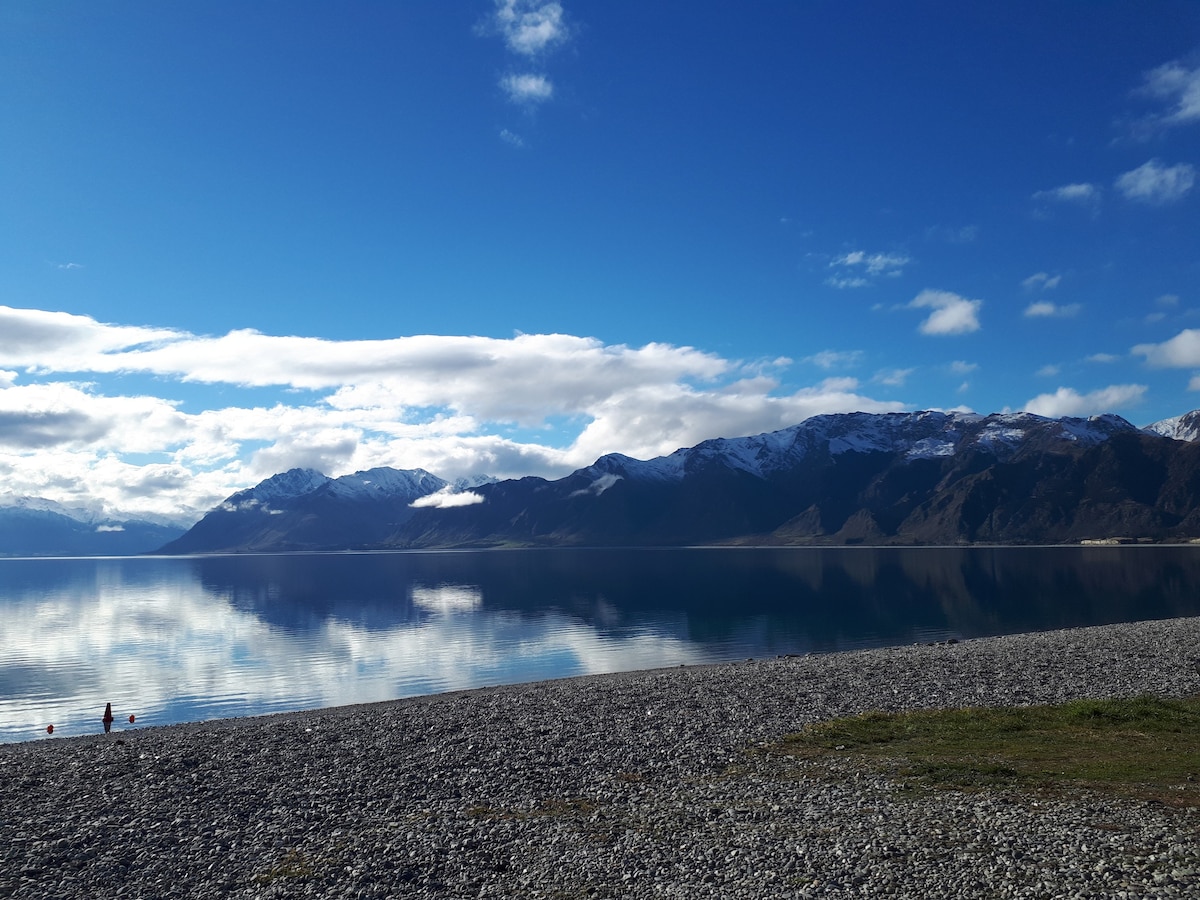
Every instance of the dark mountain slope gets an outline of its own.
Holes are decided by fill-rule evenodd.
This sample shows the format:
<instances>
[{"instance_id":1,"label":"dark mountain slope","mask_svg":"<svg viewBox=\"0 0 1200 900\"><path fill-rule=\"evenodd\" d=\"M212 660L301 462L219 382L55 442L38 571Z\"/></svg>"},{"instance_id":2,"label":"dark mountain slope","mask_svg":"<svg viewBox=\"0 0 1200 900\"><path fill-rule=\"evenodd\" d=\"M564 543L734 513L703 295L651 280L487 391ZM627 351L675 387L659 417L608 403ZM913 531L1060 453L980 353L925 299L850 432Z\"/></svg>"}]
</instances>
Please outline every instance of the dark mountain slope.
<instances>
[{"instance_id":1,"label":"dark mountain slope","mask_svg":"<svg viewBox=\"0 0 1200 900\"><path fill-rule=\"evenodd\" d=\"M982 416L922 411L908 414L817 416L789 429L745 438L712 440L648 462L610 454L558 481L530 478L486 484L471 489L481 501L472 505L412 507L415 497L445 489L445 482L430 475L374 469L390 487L376 491L350 490L352 475L332 482L316 473L290 473L293 495L264 483L229 500L168 549L175 551L496 546L678 545L708 543L829 544L1056 543L1108 538L1186 540L1200 535L1200 445L1141 430L1116 416L1052 419L1026 414Z\"/></svg>"}]
</instances>

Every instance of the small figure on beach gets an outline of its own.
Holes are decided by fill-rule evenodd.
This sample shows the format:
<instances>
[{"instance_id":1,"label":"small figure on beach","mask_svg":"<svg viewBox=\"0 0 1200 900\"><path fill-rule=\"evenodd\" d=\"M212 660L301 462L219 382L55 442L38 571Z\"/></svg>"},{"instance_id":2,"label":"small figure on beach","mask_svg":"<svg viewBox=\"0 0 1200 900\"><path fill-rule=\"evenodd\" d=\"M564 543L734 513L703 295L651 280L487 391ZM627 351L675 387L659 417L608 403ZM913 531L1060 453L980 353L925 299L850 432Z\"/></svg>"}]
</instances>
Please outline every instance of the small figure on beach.
<instances>
[{"instance_id":1,"label":"small figure on beach","mask_svg":"<svg viewBox=\"0 0 1200 900\"><path fill-rule=\"evenodd\" d=\"M114 719L111 708L111 704L109 701L106 706L102 720L105 733L109 733Z\"/></svg>"}]
</instances>

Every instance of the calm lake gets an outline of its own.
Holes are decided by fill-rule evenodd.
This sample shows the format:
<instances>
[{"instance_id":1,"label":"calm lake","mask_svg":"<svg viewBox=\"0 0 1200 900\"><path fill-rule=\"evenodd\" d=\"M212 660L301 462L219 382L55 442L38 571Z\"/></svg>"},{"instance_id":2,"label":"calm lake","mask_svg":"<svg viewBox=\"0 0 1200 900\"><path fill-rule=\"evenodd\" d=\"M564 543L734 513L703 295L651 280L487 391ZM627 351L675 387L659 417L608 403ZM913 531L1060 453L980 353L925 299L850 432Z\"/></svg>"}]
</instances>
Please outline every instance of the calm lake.
<instances>
[{"instance_id":1,"label":"calm lake","mask_svg":"<svg viewBox=\"0 0 1200 900\"><path fill-rule=\"evenodd\" d=\"M117 729L374 701L457 689L603 672L943 640L1074 626L1200 614L1200 547L1081 547L1063 548L881 549L877 548L532 550L101 559L0 559L0 742L44 738L51 723L56 737L98 731L105 702L112 702Z\"/></svg>"}]
</instances>

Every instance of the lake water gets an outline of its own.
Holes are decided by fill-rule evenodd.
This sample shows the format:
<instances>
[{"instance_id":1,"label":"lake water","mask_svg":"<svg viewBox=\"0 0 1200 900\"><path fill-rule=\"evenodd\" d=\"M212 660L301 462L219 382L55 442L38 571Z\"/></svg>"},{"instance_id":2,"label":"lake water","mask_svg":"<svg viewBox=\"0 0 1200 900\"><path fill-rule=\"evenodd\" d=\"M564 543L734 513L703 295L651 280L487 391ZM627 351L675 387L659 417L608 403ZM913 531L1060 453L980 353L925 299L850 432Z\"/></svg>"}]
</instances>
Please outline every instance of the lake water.
<instances>
[{"instance_id":1,"label":"lake water","mask_svg":"<svg viewBox=\"0 0 1200 900\"><path fill-rule=\"evenodd\" d=\"M459 689L593 673L902 644L1085 625L1200 614L1200 547L1091 547L1075 548L877 549L873 548L533 550L108 559L0 559L0 742L44 738L49 723L57 736L99 731L105 702L112 702L117 729L373 701Z\"/></svg>"}]
</instances>

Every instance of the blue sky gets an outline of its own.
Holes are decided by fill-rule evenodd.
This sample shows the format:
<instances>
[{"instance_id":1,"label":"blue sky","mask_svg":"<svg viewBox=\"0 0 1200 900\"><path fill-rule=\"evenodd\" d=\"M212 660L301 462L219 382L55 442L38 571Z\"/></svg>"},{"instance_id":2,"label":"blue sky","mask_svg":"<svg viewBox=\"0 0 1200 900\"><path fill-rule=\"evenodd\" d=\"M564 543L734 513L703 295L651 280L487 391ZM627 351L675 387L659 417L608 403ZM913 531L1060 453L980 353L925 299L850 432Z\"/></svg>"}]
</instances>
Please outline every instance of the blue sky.
<instances>
[{"instance_id":1,"label":"blue sky","mask_svg":"<svg viewBox=\"0 0 1200 900\"><path fill-rule=\"evenodd\" d=\"M197 514L233 491L297 464L335 475L383 464L444 475L559 476L612 450L646 458L706 439L775 430L817 413L935 408L1079 415L1115 412L1141 425L1200 406L1200 8L1195 2L769 2L753 3L496 0L449 2L73 2L14 0L0 7L0 490L128 511Z\"/></svg>"}]
</instances>

